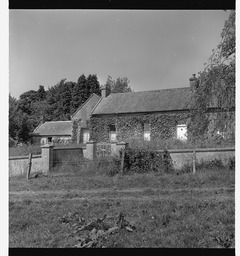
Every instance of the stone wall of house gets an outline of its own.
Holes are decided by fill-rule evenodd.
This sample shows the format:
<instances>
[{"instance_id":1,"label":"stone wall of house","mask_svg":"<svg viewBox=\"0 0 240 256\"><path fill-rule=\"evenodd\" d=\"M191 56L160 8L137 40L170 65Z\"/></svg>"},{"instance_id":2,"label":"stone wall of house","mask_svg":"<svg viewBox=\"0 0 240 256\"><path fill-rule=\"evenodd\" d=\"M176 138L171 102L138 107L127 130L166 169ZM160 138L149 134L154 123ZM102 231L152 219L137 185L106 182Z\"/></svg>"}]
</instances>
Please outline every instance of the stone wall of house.
<instances>
[{"instance_id":1,"label":"stone wall of house","mask_svg":"<svg viewBox=\"0 0 240 256\"><path fill-rule=\"evenodd\" d=\"M90 140L93 140L97 142L110 142L109 133L109 125L116 125L117 137L117 141L122 141L129 142L133 138L138 138L142 139L144 130L144 123L150 123L151 140L158 139L163 139L172 138L176 137L176 129L178 124L182 123L186 123L188 118L190 117L190 112L178 112L164 113L138 114L111 115L92 116L90 120Z\"/></svg>"}]
</instances>

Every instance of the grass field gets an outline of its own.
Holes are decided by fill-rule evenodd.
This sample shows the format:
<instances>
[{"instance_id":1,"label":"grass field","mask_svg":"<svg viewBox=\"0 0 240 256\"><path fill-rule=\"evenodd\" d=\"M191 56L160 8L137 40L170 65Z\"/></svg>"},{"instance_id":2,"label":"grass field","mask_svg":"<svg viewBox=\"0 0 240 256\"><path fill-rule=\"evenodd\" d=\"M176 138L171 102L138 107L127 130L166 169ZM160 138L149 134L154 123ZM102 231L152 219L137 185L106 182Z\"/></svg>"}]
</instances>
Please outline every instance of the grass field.
<instances>
[{"instance_id":1,"label":"grass field","mask_svg":"<svg viewBox=\"0 0 240 256\"><path fill-rule=\"evenodd\" d=\"M104 247L134 247L211 248L235 248L235 206L234 201L235 171L224 168L211 170L198 170L196 174L189 173L178 175L174 174L158 175L153 173L145 174L138 174L110 177L87 171L54 172L48 177L39 177L28 180L24 177L13 177L9 179L9 247L74 247L78 242L78 236L73 232L73 228L60 222L60 218L67 214L76 213L87 221L103 217L105 213L108 216L115 216L122 212L127 220L137 228L133 232L129 232L125 229L121 229L117 232L107 236L104 242Z\"/></svg>"}]
</instances>

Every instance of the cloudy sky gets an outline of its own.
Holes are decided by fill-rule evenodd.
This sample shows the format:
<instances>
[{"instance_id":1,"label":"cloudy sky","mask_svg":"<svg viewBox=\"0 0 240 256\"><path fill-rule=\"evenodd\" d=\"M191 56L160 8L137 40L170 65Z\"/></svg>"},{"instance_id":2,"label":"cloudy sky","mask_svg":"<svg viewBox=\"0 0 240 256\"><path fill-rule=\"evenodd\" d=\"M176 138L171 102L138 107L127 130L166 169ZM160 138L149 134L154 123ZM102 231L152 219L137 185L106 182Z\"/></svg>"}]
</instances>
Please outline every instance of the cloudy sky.
<instances>
[{"instance_id":1,"label":"cloudy sky","mask_svg":"<svg viewBox=\"0 0 240 256\"><path fill-rule=\"evenodd\" d=\"M30 90L37 90L40 85L44 85L45 89L56 84L63 78L75 82L81 74L97 74L100 84L105 84L108 74L115 80L119 77L127 77L130 81L130 86L134 91L153 90L165 88L189 87L189 79L193 73L197 73L202 70L212 50L220 41L220 35L225 21L230 14L221 10L177 10L138 10L134 11L126 10L16 10L9 10L9 80L10 84L9 91L17 99L21 93Z\"/></svg>"}]
</instances>

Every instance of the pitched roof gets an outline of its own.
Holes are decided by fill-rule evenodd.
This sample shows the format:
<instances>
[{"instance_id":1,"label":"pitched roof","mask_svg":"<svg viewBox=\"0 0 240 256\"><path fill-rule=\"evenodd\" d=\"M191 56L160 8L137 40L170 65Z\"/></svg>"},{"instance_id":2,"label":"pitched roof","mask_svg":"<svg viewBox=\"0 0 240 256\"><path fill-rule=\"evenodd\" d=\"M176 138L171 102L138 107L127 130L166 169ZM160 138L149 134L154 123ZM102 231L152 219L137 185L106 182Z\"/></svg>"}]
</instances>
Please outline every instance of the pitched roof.
<instances>
[{"instance_id":1,"label":"pitched roof","mask_svg":"<svg viewBox=\"0 0 240 256\"><path fill-rule=\"evenodd\" d=\"M101 96L98 95L94 93L92 93L90 97L75 111L72 115L71 118L75 118L74 117L79 111L80 110L94 97L98 100L100 100Z\"/></svg>"},{"instance_id":2,"label":"pitched roof","mask_svg":"<svg viewBox=\"0 0 240 256\"><path fill-rule=\"evenodd\" d=\"M32 132L35 134L48 136L71 135L72 133L72 121L52 121L50 122L46 122L41 125L40 125Z\"/></svg>"},{"instance_id":3,"label":"pitched roof","mask_svg":"<svg viewBox=\"0 0 240 256\"><path fill-rule=\"evenodd\" d=\"M96 94L94 92L73 114L71 117L72 120L80 118L82 119L82 123L81 124L82 128L88 128L87 121L90 117L90 115L92 111L95 106L99 101L101 98L102 97Z\"/></svg>"},{"instance_id":4,"label":"pitched roof","mask_svg":"<svg viewBox=\"0 0 240 256\"><path fill-rule=\"evenodd\" d=\"M102 98L93 110L91 115L104 114L130 113L145 112L156 112L165 111L180 110L189 109L191 100L191 90L189 86L185 88L163 89L162 90L148 91L134 92L122 93L110 94L107 98Z\"/></svg>"}]
</instances>

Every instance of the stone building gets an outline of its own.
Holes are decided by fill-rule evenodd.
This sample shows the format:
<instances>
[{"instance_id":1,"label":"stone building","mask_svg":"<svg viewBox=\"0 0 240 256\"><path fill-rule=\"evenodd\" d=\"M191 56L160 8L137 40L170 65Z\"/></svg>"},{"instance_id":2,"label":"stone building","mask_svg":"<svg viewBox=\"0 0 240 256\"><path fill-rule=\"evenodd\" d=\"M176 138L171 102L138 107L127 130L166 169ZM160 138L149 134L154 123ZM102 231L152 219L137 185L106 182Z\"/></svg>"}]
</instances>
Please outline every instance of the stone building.
<instances>
[{"instance_id":1,"label":"stone building","mask_svg":"<svg viewBox=\"0 0 240 256\"><path fill-rule=\"evenodd\" d=\"M106 97L106 90L102 87L102 97L93 109L90 120L90 139L99 143L107 143L124 141L129 142L132 138L152 141L158 139L163 139L174 138L182 140L187 140L187 127L191 117L191 109L194 103L193 95L198 86L198 80L194 74L190 79L190 86L181 88L167 89L148 91L121 93L111 94ZM220 110L213 106L209 109L209 113L212 116L217 116L216 114ZM209 131L212 129L213 121L210 117L211 121L209 127ZM234 123L231 129L234 129Z\"/></svg>"},{"instance_id":2,"label":"stone building","mask_svg":"<svg viewBox=\"0 0 240 256\"><path fill-rule=\"evenodd\" d=\"M71 120L67 121L56 121L44 122L44 118L40 123L38 127L33 131L32 136L32 143L35 144L57 143L65 143L75 140L73 139L75 130L75 123L77 123L78 136L75 142L80 143L86 143L89 139L89 125L88 125L91 112L94 107L101 97L93 93L78 109L71 117Z\"/></svg>"}]
</instances>

